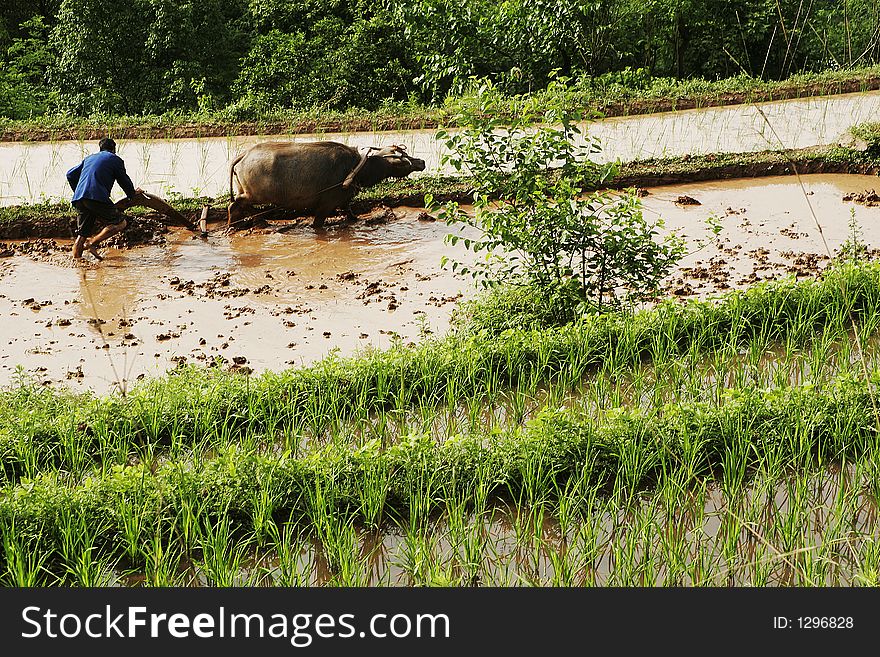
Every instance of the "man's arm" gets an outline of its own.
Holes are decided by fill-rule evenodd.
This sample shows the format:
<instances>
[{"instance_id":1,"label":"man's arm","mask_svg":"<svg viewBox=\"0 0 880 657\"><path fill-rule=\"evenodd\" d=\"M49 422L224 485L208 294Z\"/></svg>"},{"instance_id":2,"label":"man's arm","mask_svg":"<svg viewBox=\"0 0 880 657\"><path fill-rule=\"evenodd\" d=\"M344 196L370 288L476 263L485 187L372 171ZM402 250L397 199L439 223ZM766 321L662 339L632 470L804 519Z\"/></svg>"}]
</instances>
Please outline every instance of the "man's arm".
<instances>
[{"instance_id":1,"label":"man's arm","mask_svg":"<svg viewBox=\"0 0 880 657\"><path fill-rule=\"evenodd\" d=\"M66 173L67 180L72 190L75 192L81 174L82 168L82 162L77 166L71 169Z\"/></svg>"},{"instance_id":2,"label":"man's arm","mask_svg":"<svg viewBox=\"0 0 880 657\"><path fill-rule=\"evenodd\" d=\"M135 188L132 181L126 172L124 163L122 159L117 157L117 170L115 176L115 178L129 199L134 198L141 190Z\"/></svg>"}]
</instances>

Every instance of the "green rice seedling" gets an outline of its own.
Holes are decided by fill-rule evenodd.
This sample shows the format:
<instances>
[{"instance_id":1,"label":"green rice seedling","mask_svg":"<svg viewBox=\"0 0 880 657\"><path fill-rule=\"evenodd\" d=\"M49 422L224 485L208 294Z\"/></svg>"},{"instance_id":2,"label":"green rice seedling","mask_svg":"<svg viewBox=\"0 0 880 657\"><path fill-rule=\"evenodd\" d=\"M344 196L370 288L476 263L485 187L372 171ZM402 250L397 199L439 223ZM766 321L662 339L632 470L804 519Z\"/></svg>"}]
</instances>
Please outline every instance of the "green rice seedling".
<instances>
[{"instance_id":1,"label":"green rice seedling","mask_svg":"<svg viewBox=\"0 0 880 657\"><path fill-rule=\"evenodd\" d=\"M438 570L436 554L437 547L436 541L427 522L417 526L406 525L403 541L398 544L397 556L395 562L408 577L410 586L428 586L434 583L436 576L444 577Z\"/></svg>"},{"instance_id":2,"label":"green rice seedling","mask_svg":"<svg viewBox=\"0 0 880 657\"><path fill-rule=\"evenodd\" d=\"M461 580L473 585L483 581L483 561L485 557L489 536L486 526L491 524L492 513L486 510L484 506L478 506L472 511L468 509L468 501L465 496L454 491L446 491L443 503L446 512L443 517L452 555L452 561L460 575Z\"/></svg>"},{"instance_id":3,"label":"green rice seedling","mask_svg":"<svg viewBox=\"0 0 880 657\"><path fill-rule=\"evenodd\" d=\"M116 522L119 529L119 534L123 547L124 554L131 564L138 564L142 555L142 543L146 531L147 511L144 506L126 501L122 498L116 498Z\"/></svg>"},{"instance_id":4,"label":"green rice seedling","mask_svg":"<svg viewBox=\"0 0 880 657\"><path fill-rule=\"evenodd\" d=\"M196 564L198 570L206 575L209 585L221 587L231 587L239 584L242 573L246 571L249 549L254 541L253 536L237 537L233 536L233 529L229 515L224 514L215 520L207 515L203 516L199 528L198 545L201 557Z\"/></svg>"},{"instance_id":5,"label":"green rice seedling","mask_svg":"<svg viewBox=\"0 0 880 657\"><path fill-rule=\"evenodd\" d=\"M579 555L575 546L566 543L555 548L551 548L546 551L548 566L551 572L549 580L549 585L560 587L570 587L578 585L578 577L581 570ZM540 585L544 585L543 581Z\"/></svg>"},{"instance_id":6,"label":"green rice seedling","mask_svg":"<svg viewBox=\"0 0 880 657\"><path fill-rule=\"evenodd\" d=\"M605 585L614 586L638 586L643 585L638 575L642 558L643 550L637 539L640 524L644 522L643 516L631 507L628 511L622 512L626 520L625 524L615 524L611 531L608 554L608 575Z\"/></svg>"},{"instance_id":7,"label":"green rice seedling","mask_svg":"<svg viewBox=\"0 0 880 657\"><path fill-rule=\"evenodd\" d=\"M325 488L316 483L314 487L307 489L308 516L329 568L330 573L341 582L350 582L363 574L358 563L358 540L352 517L345 517L338 512L334 490Z\"/></svg>"},{"instance_id":8,"label":"green rice seedling","mask_svg":"<svg viewBox=\"0 0 880 657\"><path fill-rule=\"evenodd\" d=\"M322 548L330 566L332 574L328 584L348 587L359 586L366 586L369 582L369 570L365 567L370 555L363 555L357 531L351 519L347 521L341 521L329 524L329 531L324 531L321 543Z\"/></svg>"},{"instance_id":9,"label":"green rice seedling","mask_svg":"<svg viewBox=\"0 0 880 657\"><path fill-rule=\"evenodd\" d=\"M613 502L603 497L602 483L589 481L589 473L592 468L596 467L594 463L585 465L578 481L568 488L567 495L571 509L578 509L578 522L572 520L574 531L573 542L576 546L582 562L582 571L581 581L585 584L596 584L600 561L605 551L604 537L606 533L606 527L610 524L611 510Z\"/></svg>"},{"instance_id":10,"label":"green rice seedling","mask_svg":"<svg viewBox=\"0 0 880 657\"><path fill-rule=\"evenodd\" d=\"M267 587L273 585L273 563L274 554L263 546L255 542L247 547L249 553L242 563L239 576L236 580L236 586L253 587Z\"/></svg>"},{"instance_id":11,"label":"green rice seedling","mask_svg":"<svg viewBox=\"0 0 880 657\"><path fill-rule=\"evenodd\" d=\"M831 469L827 469L818 477L813 477L815 500L808 512L812 517L810 528L811 534L816 536L819 543L817 552L804 555L805 567L810 578L824 585L838 585L848 582L854 569L852 554L852 545L861 541L861 537L850 528L851 519L859 505L859 490L852 482L851 472L852 468L844 461L836 475Z\"/></svg>"},{"instance_id":12,"label":"green rice seedling","mask_svg":"<svg viewBox=\"0 0 880 657\"><path fill-rule=\"evenodd\" d=\"M708 552L702 544L696 549L694 554L690 558L685 567L685 575L686 579L684 585L695 587L708 586L716 585L714 581L714 576L715 570L713 555ZM671 582L667 581L665 585L671 585Z\"/></svg>"},{"instance_id":13,"label":"green rice seedling","mask_svg":"<svg viewBox=\"0 0 880 657\"><path fill-rule=\"evenodd\" d=\"M435 496L441 496L436 488L437 472L432 472L428 463L429 452L428 442L417 438L408 441L414 447L408 454L407 458L410 465L401 482L405 506L405 524L412 535L424 530L430 520L431 514L435 507Z\"/></svg>"},{"instance_id":14,"label":"green rice seedling","mask_svg":"<svg viewBox=\"0 0 880 657\"><path fill-rule=\"evenodd\" d=\"M880 538L873 536L865 538L862 543L862 547L856 558L855 571L853 578L853 583L861 586L874 587L880 585Z\"/></svg>"},{"instance_id":15,"label":"green rice seedling","mask_svg":"<svg viewBox=\"0 0 880 657\"><path fill-rule=\"evenodd\" d=\"M486 541L482 553L477 555L479 562L479 581L462 582L469 584L478 584L482 586L507 586L512 585L515 579L515 571L511 547L515 542L510 536L509 525L505 514L499 510L491 510L484 518L484 524L481 529L490 539Z\"/></svg>"},{"instance_id":16,"label":"green rice seedling","mask_svg":"<svg viewBox=\"0 0 880 657\"><path fill-rule=\"evenodd\" d=\"M390 474L387 466L380 459L370 458L364 460L364 475L362 485L358 487L357 492L360 503L360 515L368 528L375 529L382 523L385 505L391 486ZM377 443L373 442L360 449L372 450L376 447Z\"/></svg>"},{"instance_id":17,"label":"green rice seedling","mask_svg":"<svg viewBox=\"0 0 880 657\"><path fill-rule=\"evenodd\" d=\"M777 538L778 509L774 503L773 478L766 478L764 486L768 488L768 494L760 522L745 520L743 525L748 534L746 554L748 558L748 575L751 579L749 584L755 586L766 586L773 582L783 585L791 585L797 570L796 564L792 559L793 555L778 548L771 542Z\"/></svg>"},{"instance_id":18,"label":"green rice seedling","mask_svg":"<svg viewBox=\"0 0 880 657\"><path fill-rule=\"evenodd\" d=\"M201 533L201 520L207 513L207 501L194 491L188 491L187 493L180 495L174 509L175 515L172 522L174 527L179 548L184 558L189 558L197 547Z\"/></svg>"},{"instance_id":19,"label":"green rice seedling","mask_svg":"<svg viewBox=\"0 0 880 657\"><path fill-rule=\"evenodd\" d=\"M480 433L483 428L483 420L485 409L483 396L474 394L470 396L464 401L466 412L466 417L467 423L465 427L465 432L475 434Z\"/></svg>"},{"instance_id":20,"label":"green rice seedling","mask_svg":"<svg viewBox=\"0 0 880 657\"><path fill-rule=\"evenodd\" d=\"M721 451L721 468L720 487L727 499L734 499L744 491L749 464L753 448L749 440L733 440L726 443ZM732 431L733 434L747 435L746 431L738 431L735 427ZM739 425L739 418L730 420Z\"/></svg>"},{"instance_id":21,"label":"green rice seedling","mask_svg":"<svg viewBox=\"0 0 880 657\"><path fill-rule=\"evenodd\" d=\"M268 570L274 586L293 587L310 586L311 578L311 564L309 558L309 542L301 528L289 522L279 528L277 524L273 524L270 529L271 539L268 544L274 556L274 566Z\"/></svg>"},{"instance_id":22,"label":"green rice seedling","mask_svg":"<svg viewBox=\"0 0 880 657\"><path fill-rule=\"evenodd\" d=\"M512 511L511 520L516 542L515 547L515 552L517 559L517 576L528 585L537 585L540 579L543 562L545 507L539 503L531 506L519 505Z\"/></svg>"},{"instance_id":23,"label":"green rice seedling","mask_svg":"<svg viewBox=\"0 0 880 657\"><path fill-rule=\"evenodd\" d=\"M27 538L16 531L14 519L8 522L4 519L0 525L0 533L5 561L0 583L4 586L23 587L32 587L43 586L55 580L48 567L51 556L50 552L41 548L38 541L34 538Z\"/></svg>"},{"instance_id":24,"label":"green rice seedling","mask_svg":"<svg viewBox=\"0 0 880 657\"><path fill-rule=\"evenodd\" d=\"M592 511L597 487L589 485L585 468L566 482L563 490L557 485L551 506L555 527L558 532L558 540L555 546L548 545L546 555L552 569L552 582L554 586L575 586L583 583L594 557L594 546L585 549L587 544L585 540L589 525L583 516Z\"/></svg>"},{"instance_id":25,"label":"green rice seedling","mask_svg":"<svg viewBox=\"0 0 880 657\"><path fill-rule=\"evenodd\" d=\"M144 577L143 582L145 586L156 587L172 587L182 585L187 578L187 574L181 570L182 557L178 549L165 541L159 532L153 532L142 545L142 554L141 558L145 564Z\"/></svg>"},{"instance_id":26,"label":"green rice seedling","mask_svg":"<svg viewBox=\"0 0 880 657\"><path fill-rule=\"evenodd\" d=\"M61 533L60 550L59 556L64 573L64 581L76 586L87 587L106 586L113 569L108 569L106 563L101 560L96 543L97 538L104 532L105 526L101 524L95 525L83 515L71 510L63 515L59 529Z\"/></svg>"},{"instance_id":27,"label":"green rice seedling","mask_svg":"<svg viewBox=\"0 0 880 657\"><path fill-rule=\"evenodd\" d=\"M628 438L620 441L616 444L618 469L615 475L614 487L616 493L625 495L626 497L634 499L645 482L653 476L661 462L661 452L646 450L642 446L645 437L641 428L637 425L632 428L632 432Z\"/></svg>"},{"instance_id":28,"label":"green rice seedling","mask_svg":"<svg viewBox=\"0 0 880 657\"><path fill-rule=\"evenodd\" d=\"M644 586L656 586L668 572L668 565L662 562L663 551L656 536L658 509L655 503L644 505L644 509L638 516L642 521L635 524L633 538L640 557L633 573L635 580L633 585ZM674 535L673 540L678 544L682 543L682 535ZM681 577L676 571L675 576Z\"/></svg>"},{"instance_id":29,"label":"green rice seedling","mask_svg":"<svg viewBox=\"0 0 880 657\"><path fill-rule=\"evenodd\" d=\"M597 511L584 516L583 522L579 524L573 538L573 544L579 556L580 571L577 575L578 585L594 587L600 585L601 575L601 564L607 552L607 546L603 539L602 524L602 514Z\"/></svg>"},{"instance_id":30,"label":"green rice seedling","mask_svg":"<svg viewBox=\"0 0 880 657\"><path fill-rule=\"evenodd\" d=\"M271 476L262 482L259 488L250 490L251 526L253 530L255 541L260 544L271 535L278 532L274 518L276 502L271 490L272 480Z\"/></svg>"},{"instance_id":31,"label":"green rice seedling","mask_svg":"<svg viewBox=\"0 0 880 657\"><path fill-rule=\"evenodd\" d=\"M663 524L654 528L659 537L659 550L664 572L664 584L680 586L685 584L687 579L702 575L702 568L696 563L704 535L703 528L705 523L706 491L705 481L701 484L693 481L688 471L683 475L684 485L675 492L671 492L672 486L665 486L663 490L668 492L659 496L658 501L663 504L662 513L657 513Z\"/></svg>"},{"instance_id":32,"label":"green rice seedling","mask_svg":"<svg viewBox=\"0 0 880 657\"><path fill-rule=\"evenodd\" d=\"M556 474L551 454L545 449L542 442L533 442L527 446L528 451L524 453L517 463L516 468L515 487L511 492L512 497L517 500L518 505L528 507L544 504L552 490L552 483Z\"/></svg>"}]
</instances>

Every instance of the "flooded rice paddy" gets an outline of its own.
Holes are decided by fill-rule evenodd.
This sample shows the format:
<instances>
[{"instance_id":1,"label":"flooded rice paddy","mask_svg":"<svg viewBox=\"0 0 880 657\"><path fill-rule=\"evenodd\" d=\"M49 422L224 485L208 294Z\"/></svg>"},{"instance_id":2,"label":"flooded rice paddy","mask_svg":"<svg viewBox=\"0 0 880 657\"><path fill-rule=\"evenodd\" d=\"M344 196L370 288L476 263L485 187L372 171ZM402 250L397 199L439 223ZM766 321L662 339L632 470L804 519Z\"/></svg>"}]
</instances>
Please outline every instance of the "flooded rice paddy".
<instances>
[{"instance_id":1,"label":"flooded rice paddy","mask_svg":"<svg viewBox=\"0 0 880 657\"><path fill-rule=\"evenodd\" d=\"M183 559L178 567L177 581L186 586L212 586L220 576L235 586L422 586L426 585L507 586L853 586L869 584L874 574L855 556L880 540L877 509L864 468L852 465L824 469L805 480L757 480L740 495L732 496L712 482L669 500L657 495L623 506L600 501L589 515L581 515L574 500L526 506L492 504L479 511L457 509L435 518L384 530L370 529L341 519L322 540L288 525L274 547L256 548L239 545L238 559L221 574L206 561ZM147 578L142 572L107 572L107 582L127 586L143 585Z\"/></svg>"},{"instance_id":2,"label":"flooded rice paddy","mask_svg":"<svg viewBox=\"0 0 880 657\"><path fill-rule=\"evenodd\" d=\"M880 91L763 103L604 119L585 126L587 135L600 139L602 150L594 159L602 162L725 152L749 152L782 148L799 148L837 143L852 125L873 120L880 112ZM254 143L270 140L310 141L325 138L358 147L401 144L428 164L424 174L449 173L440 165L444 151L433 130L278 136L256 136L163 140L119 140L119 154L125 159L128 172L137 185L158 195L225 196L229 189L229 162ZM0 144L0 206L64 199L70 197L64 173L97 148L95 142L64 141L60 142L13 142Z\"/></svg>"},{"instance_id":3,"label":"flooded rice paddy","mask_svg":"<svg viewBox=\"0 0 880 657\"><path fill-rule=\"evenodd\" d=\"M69 261L69 242L48 240L36 256L16 254L0 259L0 340L5 346L0 357L0 386L26 375L48 385L104 392L129 386L137 379L160 374L183 363L199 363L256 372L307 364L334 352L345 355L447 331L455 305L477 293L474 284L439 266L443 254L467 260L469 253L443 243L450 228L438 221L425 221L417 208L397 208L389 219L381 210L354 223L320 230L277 224L267 230L227 236L216 230L203 240L184 230L172 230L163 244L104 250L104 262L76 267ZM648 190L643 198L644 212L664 218L668 229L682 231L693 248L667 286L667 294L681 298L704 297L780 276L812 276L829 262L816 217L830 249L837 250L850 235L853 217L867 246L880 247L880 208L845 200L876 185L875 176L812 175L804 178L804 190L795 177L736 180L662 187ZM721 224L721 233L714 239L704 221L711 216ZM683 196L697 202L684 205Z\"/></svg>"}]
</instances>

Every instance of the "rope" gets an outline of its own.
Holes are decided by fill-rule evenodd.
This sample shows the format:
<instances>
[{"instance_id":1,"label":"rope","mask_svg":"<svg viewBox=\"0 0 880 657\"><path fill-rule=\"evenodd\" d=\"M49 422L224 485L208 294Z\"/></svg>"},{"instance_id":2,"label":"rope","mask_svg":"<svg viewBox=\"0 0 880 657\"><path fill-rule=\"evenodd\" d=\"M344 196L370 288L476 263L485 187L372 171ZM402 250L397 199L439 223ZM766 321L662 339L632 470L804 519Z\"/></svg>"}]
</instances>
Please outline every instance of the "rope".
<instances>
[{"instance_id":1,"label":"rope","mask_svg":"<svg viewBox=\"0 0 880 657\"><path fill-rule=\"evenodd\" d=\"M405 152L405 146L399 145L393 145L390 147L368 147L366 151L361 154L361 158L358 163L350 173L346 177L343 181L330 186L318 192L317 195L323 194L325 192L340 186L347 189L354 183L354 179L363 167L370 156L370 152L377 151L381 152L387 150L389 154L395 151Z\"/></svg>"}]
</instances>

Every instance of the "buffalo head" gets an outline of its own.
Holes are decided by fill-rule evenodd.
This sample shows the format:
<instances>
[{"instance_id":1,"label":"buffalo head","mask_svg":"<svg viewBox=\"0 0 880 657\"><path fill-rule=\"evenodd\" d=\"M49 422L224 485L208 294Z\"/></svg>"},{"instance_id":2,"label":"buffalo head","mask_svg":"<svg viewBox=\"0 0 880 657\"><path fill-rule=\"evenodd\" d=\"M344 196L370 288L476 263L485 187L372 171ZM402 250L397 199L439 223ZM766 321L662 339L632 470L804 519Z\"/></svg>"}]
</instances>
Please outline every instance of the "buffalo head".
<instances>
[{"instance_id":1,"label":"buffalo head","mask_svg":"<svg viewBox=\"0 0 880 657\"><path fill-rule=\"evenodd\" d=\"M370 157L382 159L390 177L404 178L414 171L423 171L426 167L424 160L412 157L407 154L405 146L399 145L393 145L382 148L371 154Z\"/></svg>"},{"instance_id":2,"label":"buffalo head","mask_svg":"<svg viewBox=\"0 0 880 657\"><path fill-rule=\"evenodd\" d=\"M366 153L362 153L360 161L350 173L342 184L342 188L347 188L356 180L359 187L369 187L381 181L391 177L404 178L414 171L422 171L426 169L425 161L408 155L404 146L394 145L381 148L371 147Z\"/></svg>"}]
</instances>

